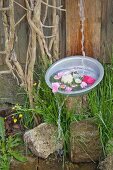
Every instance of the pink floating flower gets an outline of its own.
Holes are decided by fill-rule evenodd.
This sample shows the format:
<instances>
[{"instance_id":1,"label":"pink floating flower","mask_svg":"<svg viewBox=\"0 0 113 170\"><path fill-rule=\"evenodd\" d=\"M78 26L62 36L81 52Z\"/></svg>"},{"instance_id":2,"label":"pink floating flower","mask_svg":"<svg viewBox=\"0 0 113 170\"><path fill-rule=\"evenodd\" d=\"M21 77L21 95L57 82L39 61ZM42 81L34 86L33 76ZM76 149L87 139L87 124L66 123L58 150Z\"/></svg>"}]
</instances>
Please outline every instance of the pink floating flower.
<instances>
[{"instance_id":1,"label":"pink floating flower","mask_svg":"<svg viewBox=\"0 0 113 170\"><path fill-rule=\"evenodd\" d=\"M86 82L82 82L80 85L82 89L83 88L87 87L87 83Z\"/></svg>"},{"instance_id":2,"label":"pink floating flower","mask_svg":"<svg viewBox=\"0 0 113 170\"><path fill-rule=\"evenodd\" d=\"M55 75L54 78L56 80L60 80L58 79L62 78L57 75Z\"/></svg>"},{"instance_id":3,"label":"pink floating flower","mask_svg":"<svg viewBox=\"0 0 113 170\"><path fill-rule=\"evenodd\" d=\"M54 79L57 80L61 79L64 74L64 72L59 72L58 74L54 76Z\"/></svg>"},{"instance_id":4,"label":"pink floating flower","mask_svg":"<svg viewBox=\"0 0 113 170\"><path fill-rule=\"evenodd\" d=\"M65 90L67 92L71 92L72 90L72 88L70 87L66 87Z\"/></svg>"},{"instance_id":5,"label":"pink floating flower","mask_svg":"<svg viewBox=\"0 0 113 170\"><path fill-rule=\"evenodd\" d=\"M61 78L64 74L64 72L60 72L56 75L59 75L57 76Z\"/></svg>"},{"instance_id":6,"label":"pink floating flower","mask_svg":"<svg viewBox=\"0 0 113 170\"><path fill-rule=\"evenodd\" d=\"M92 84L97 80L93 78L94 77L88 76L84 76L82 81L88 84Z\"/></svg>"},{"instance_id":7,"label":"pink floating flower","mask_svg":"<svg viewBox=\"0 0 113 170\"><path fill-rule=\"evenodd\" d=\"M60 83L56 82L54 83L52 83L52 92L54 93L58 92L58 88L60 87Z\"/></svg>"}]
</instances>

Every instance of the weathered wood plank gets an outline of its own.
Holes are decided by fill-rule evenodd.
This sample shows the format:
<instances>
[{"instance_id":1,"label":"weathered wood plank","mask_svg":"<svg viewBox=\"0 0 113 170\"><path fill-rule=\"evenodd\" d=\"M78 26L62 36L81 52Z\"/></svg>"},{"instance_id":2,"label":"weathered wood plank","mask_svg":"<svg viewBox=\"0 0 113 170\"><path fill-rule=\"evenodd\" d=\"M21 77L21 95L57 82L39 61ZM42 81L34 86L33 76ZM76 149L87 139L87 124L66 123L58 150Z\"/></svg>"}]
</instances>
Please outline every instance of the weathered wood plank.
<instances>
[{"instance_id":1,"label":"weathered wood plank","mask_svg":"<svg viewBox=\"0 0 113 170\"><path fill-rule=\"evenodd\" d=\"M60 40L60 46L59 49L60 47L59 53L60 51L59 56L61 58L62 58L66 56L66 12L61 11L63 12L61 12L60 10L59 14L60 18L59 25L59 32L60 36L59 34ZM62 2L60 2L63 7L61 8L65 9L65 1L63 0L59 0Z\"/></svg>"},{"instance_id":2,"label":"weathered wood plank","mask_svg":"<svg viewBox=\"0 0 113 170\"><path fill-rule=\"evenodd\" d=\"M107 62L111 61L109 59L109 53L111 52L113 44L113 0L102 0L102 18L101 25L102 23L101 36L101 53L102 59L105 61L103 62Z\"/></svg>"},{"instance_id":3,"label":"weathered wood plank","mask_svg":"<svg viewBox=\"0 0 113 170\"><path fill-rule=\"evenodd\" d=\"M29 28L28 25L26 17L21 21L21 23L16 26L16 30L17 42L14 44L16 44L15 46L17 54L18 60L21 62L19 63L25 64L26 56L27 49L28 43ZM25 15L26 11L22 8L16 4L14 4L15 6L14 5L15 9L15 23L19 21L21 18L21 17ZM25 1L21 0L16 0L16 2L17 2L23 6L25 7Z\"/></svg>"},{"instance_id":4,"label":"weathered wood plank","mask_svg":"<svg viewBox=\"0 0 113 170\"><path fill-rule=\"evenodd\" d=\"M85 17L85 23L84 30L85 42L84 46L85 46L86 55L94 57L99 57L100 55L100 40L101 22L101 1L99 0L94 0L96 1L90 0L86 0L84 1ZM82 54L81 49L81 30L80 32L81 26L79 12L79 8L78 6L79 0L66 0L66 11L67 9L66 16L66 49L67 55L77 55Z\"/></svg>"}]
</instances>

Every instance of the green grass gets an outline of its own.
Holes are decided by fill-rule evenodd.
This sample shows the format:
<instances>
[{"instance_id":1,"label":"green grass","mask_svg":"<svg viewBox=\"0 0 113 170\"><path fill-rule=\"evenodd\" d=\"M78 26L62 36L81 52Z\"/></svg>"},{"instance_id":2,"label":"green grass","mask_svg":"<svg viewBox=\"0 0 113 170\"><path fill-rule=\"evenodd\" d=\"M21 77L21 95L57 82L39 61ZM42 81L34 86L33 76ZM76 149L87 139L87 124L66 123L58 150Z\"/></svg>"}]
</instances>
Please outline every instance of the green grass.
<instances>
[{"instance_id":1,"label":"green grass","mask_svg":"<svg viewBox=\"0 0 113 170\"><path fill-rule=\"evenodd\" d=\"M20 144L21 146L21 139L18 135L10 136L7 137L5 133L5 123L4 118L1 118L0 116L0 170L9 170L10 168L10 166L11 160L15 158L17 160L22 162L26 162L27 160L24 156L23 157L21 153L20 150L19 152L17 148Z\"/></svg>"},{"instance_id":2,"label":"green grass","mask_svg":"<svg viewBox=\"0 0 113 170\"><path fill-rule=\"evenodd\" d=\"M88 100L89 110L91 114L91 116L96 118L98 127L100 132L100 137L103 148L103 151L105 155L109 152L107 152L108 143L113 137L113 69L112 64L108 65L104 65L105 74L102 82L98 85L96 89L95 89L91 92L88 95ZM109 151L110 153L110 150Z\"/></svg>"},{"instance_id":3,"label":"green grass","mask_svg":"<svg viewBox=\"0 0 113 170\"><path fill-rule=\"evenodd\" d=\"M73 121L78 121L89 118L88 117L88 115L82 114L75 114L76 110L75 106L73 111L68 109L66 103L68 98L69 97L64 95L58 94L53 94L52 91L47 85L44 78L45 74L44 70L42 73L37 74L38 78L38 80L40 80L39 86L34 89L34 96L35 112L41 116L43 122L46 122L58 126L58 120L59 106L62 107L61 110L61 125L63 133L62 135L64 142L64 148L65 156L68 152L69 148L70 128L70 123Z\"/></svg>"}]
</instances>

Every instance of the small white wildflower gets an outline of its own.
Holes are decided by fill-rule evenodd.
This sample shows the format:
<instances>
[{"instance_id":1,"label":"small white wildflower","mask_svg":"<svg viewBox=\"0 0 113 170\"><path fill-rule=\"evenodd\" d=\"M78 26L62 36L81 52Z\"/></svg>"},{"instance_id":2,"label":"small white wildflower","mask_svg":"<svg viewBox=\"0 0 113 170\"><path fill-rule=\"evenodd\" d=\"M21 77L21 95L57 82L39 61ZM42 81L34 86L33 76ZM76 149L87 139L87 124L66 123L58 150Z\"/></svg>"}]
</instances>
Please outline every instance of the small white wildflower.
<instances>
[{"instance_id":1,"label":"small white wildflower","mask_svg":"<svg viewBox=\"0 0 113 170\"><path fill-rule=\"evenodd\" d=\"M69 83L67 84L71 84L73 80L73 76L70 74L65 74L67 75L63 75L61 80L64 84Z\"/></svg>"}]
</instances>

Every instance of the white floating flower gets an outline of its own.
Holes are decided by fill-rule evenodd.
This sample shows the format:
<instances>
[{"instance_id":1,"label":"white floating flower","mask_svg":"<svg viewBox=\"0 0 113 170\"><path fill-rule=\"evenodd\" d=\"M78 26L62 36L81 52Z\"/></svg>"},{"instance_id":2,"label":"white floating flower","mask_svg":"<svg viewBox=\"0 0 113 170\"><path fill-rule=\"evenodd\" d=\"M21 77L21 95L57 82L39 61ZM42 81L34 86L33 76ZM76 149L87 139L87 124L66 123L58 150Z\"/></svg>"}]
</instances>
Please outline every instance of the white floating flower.
<instances>
[{"instance_id":1,"label":"white floating flower","mask_svg":"<svg viewBox=\"0 0 113 170\"><path fill-rule=\"evenodd\" d=\"M70 74L65 74L67 75L63 75L61 80L64 84L69 83L67 84L71 84L73 80L73 76Z\"/></svg>"},{"instance_id":2,"label":"white floating flower","mask_svg":"<svg viewBox=\"0 0 113 170\"><path fill-rule=\"evenodd\" d=\"M75 83L79 84L83 81L81 79L77 78L75 79Z\"/></svg>"}]
</instances>

